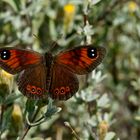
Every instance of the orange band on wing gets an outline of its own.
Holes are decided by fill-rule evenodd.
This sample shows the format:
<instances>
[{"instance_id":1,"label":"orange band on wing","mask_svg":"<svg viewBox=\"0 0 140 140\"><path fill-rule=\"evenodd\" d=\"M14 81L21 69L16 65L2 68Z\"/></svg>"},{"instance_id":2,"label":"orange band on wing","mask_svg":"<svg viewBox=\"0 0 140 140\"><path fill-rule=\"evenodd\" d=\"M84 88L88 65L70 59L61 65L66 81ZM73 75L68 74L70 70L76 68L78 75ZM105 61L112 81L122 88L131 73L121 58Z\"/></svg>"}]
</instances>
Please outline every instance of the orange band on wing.
<instances>
[{"instance_id":1,"label":"orange band on wing","mask_svg":"<svg viewBox=\"0 0 140 140\"><path fill-rule=\"evenodd\" d=\"M32 65L36 65L40 63L41 63L42 59L42 55L41 55L38 53L33 51L27 50L18 49L10 48L1 48L0 51L0 65L3 69L12 74L18 73L19 72L26 68L31 66Z\"/></svg>"},{"instance_id":2,"label":"orange band on wing","mask_svg":"<svg viewBox=\"0 0 140 140\"><path fill-rule=\"evenodd\" d=\"M99 65L103 59L105 55L105 48L102 47L96 48L92 46L81 46L83 47L79 47L75 49L62 53L59 53L61 54L57 56L55 62L61 64L65 65L67 67L73 71L74 73L79 74L85 74L92 71L93 69L97 67L97 65Z\"/></svg>"}]
</instances>

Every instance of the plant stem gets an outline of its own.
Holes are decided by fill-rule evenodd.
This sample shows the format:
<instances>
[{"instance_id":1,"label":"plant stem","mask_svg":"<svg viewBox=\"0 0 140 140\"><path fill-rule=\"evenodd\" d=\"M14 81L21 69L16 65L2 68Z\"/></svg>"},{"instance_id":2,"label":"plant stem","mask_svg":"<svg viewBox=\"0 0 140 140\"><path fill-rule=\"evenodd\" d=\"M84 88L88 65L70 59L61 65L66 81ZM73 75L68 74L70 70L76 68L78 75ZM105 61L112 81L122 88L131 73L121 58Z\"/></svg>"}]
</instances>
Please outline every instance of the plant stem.
<instances>
[{"instance_id":1,"label":"plant stem","mask_svg":"<svg viewBox=\"0 0 140 140\"><path fill-rule=\"evenodd\" d=\"M0 138L1 140L2 131L2 127L3 123L2 125L3 120L3 116L5 107L3 103L1 106L1 108L0 121Z\"/></svg>"},{"instance_id":2,"label":"plant stem","mask_svg":"<svg viewBox=\"0 0 140 140\"><path fill-rule=\"evenodd\" d=\"M28 124L27 123L27 127L24 132L24 133L19 140L24 140L25 137L29 131L32 126ZM39 113L40 107L38 107L34 114L32 119L31 122L34 122L38 113Z\"/></svg>"}]
</instances>

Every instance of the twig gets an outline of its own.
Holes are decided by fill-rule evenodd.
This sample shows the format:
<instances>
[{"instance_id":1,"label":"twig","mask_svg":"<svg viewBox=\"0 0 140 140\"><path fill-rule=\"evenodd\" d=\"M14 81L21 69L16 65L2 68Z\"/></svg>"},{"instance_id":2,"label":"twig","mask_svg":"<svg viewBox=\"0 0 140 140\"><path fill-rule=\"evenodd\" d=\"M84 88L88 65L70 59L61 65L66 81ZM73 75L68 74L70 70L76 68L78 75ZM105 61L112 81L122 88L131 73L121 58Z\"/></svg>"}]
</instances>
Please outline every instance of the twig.
<instances>
[{"instance_id":1,"label":"twig","mask_svg":"<svg viewBox=\"0 0 140 140\"><path fill-rule=\"evenodd\" d=\"M83 19L84 23L84 27L87 25L88 21L88 14L90 7L89 3L88 3L85 10L84 9ZM86 45L87 41L87 36L85 36L84 38L84 42Z\"/></svg>"},{"instance_id":2,"label":"twig","mask_svg":"<svg viewBox=\"0 0 140 140\"><path fill-rule=\"evenodd\" d=\"M80 140L80 138L76 132L72 127L69 122L64 122L65 126L67 126L69 128L76 139L76 140Z\"/></svg>"}]
</instances>

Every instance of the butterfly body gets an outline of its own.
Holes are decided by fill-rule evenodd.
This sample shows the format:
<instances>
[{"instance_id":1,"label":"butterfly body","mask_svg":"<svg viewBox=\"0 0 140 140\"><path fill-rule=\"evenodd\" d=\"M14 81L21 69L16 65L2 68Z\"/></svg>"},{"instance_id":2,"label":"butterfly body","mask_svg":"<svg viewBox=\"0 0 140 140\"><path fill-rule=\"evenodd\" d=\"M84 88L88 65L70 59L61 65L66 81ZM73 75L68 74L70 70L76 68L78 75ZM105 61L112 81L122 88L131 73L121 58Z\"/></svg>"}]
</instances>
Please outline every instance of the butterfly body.
<instances>
[{"instance_id":1,"label":"butterfly body","mask_svg":"<svg viewBox=\"0 0 140 140\"><path fill-rule=\"evenodd\" d=\"M105 55L105 48L101 47L96 48L90 45L87 46L83 46L77 47L74 49L63 52L55 56L48 52L43 55L34 51L29 50L25 50L14 48L0 48L0 67L1 67L8 72L12 74L15 74L20 73L19 75L18 82L19 90L25 95L29 98L37 99L48 98L49 95L52 99L66 100L68 99L77 92L79 87L79 83L76 74L82 75L90 72L100 64L103 59Z\"/></svg>"}]
</instances>

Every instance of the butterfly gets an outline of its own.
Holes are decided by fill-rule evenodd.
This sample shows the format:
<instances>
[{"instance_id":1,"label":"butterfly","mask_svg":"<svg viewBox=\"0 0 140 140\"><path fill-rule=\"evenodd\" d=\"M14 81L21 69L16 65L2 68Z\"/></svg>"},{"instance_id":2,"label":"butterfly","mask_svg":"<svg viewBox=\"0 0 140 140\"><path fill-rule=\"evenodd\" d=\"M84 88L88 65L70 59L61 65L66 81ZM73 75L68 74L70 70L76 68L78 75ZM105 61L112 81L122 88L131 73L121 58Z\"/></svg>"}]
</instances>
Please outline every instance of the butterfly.
<instances>
[{"instance_id":1,"label":"butterfly","mask_svg":"<svg viewBox=\"0 0 140 140\"><path fill-rule=\"evenodd\" d=\"M78 91L79 87L79 83L76 75L82 75L86 74L90 72L98 66L102 61L105 56L107 50L103 47L95 47L91 45L85 45L83 46L76 47L73 49L69 50L60 52L60 53L54 56L49 52L44 53L46 54L41 54L37 52L30 50L24 49L20 49L12 47L4 48L0 48L0 67L6 71L11 74L15 74L19 73L18 81L18 85L19 91L29 98L34 99L41 99L51 97L52 99L65 100L69 99L71 97Z\"/></svg>"}]
</instances>

